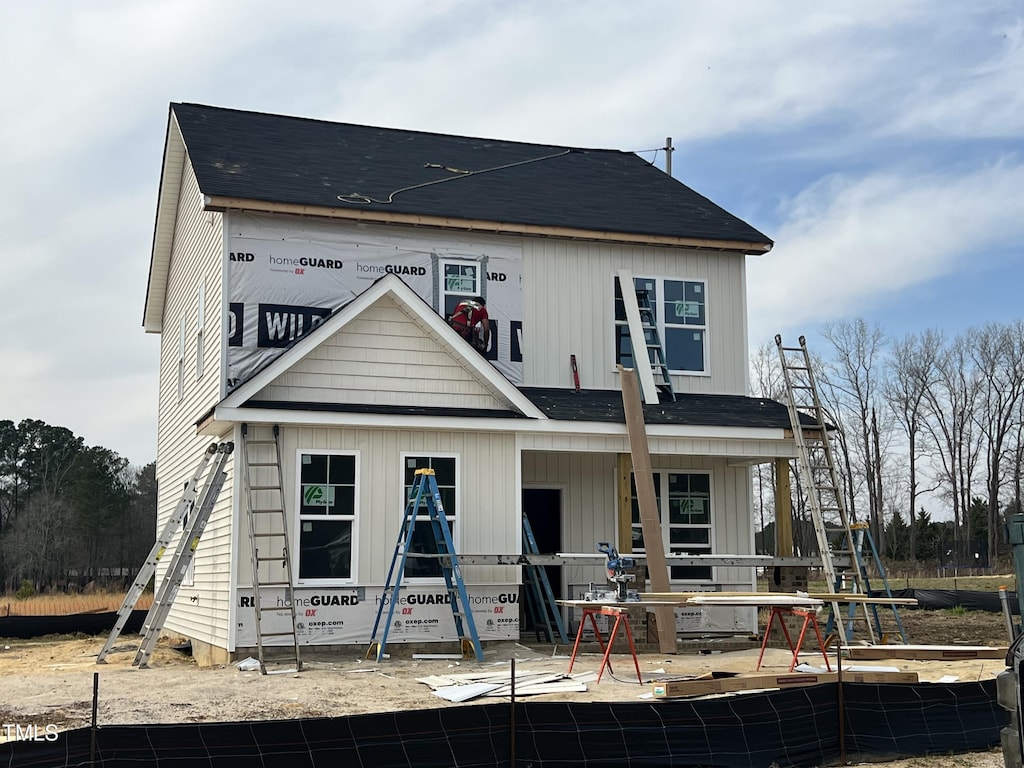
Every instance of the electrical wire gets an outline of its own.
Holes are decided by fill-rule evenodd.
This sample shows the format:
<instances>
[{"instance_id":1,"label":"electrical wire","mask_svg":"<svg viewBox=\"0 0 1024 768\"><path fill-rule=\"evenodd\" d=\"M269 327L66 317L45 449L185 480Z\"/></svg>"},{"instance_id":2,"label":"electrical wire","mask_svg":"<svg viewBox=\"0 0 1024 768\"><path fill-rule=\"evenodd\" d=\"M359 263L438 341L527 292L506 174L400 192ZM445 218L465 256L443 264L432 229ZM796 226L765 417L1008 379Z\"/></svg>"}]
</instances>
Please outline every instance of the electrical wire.
<instances>
[{"instance_id":1,"label":"electrical wire","mask_svg":"<svg viewBox=\"0 0 1024 768\"><path fill-rule=\"evenodd\" d=\"M458 175L417 184L398 189L390 193L386 199L380 199L357 193L336 196L339 201L351 204L371 204L375 203L385 205L392 204L396 196L402 193L429 186L471 177L477 175L493 172L560 157L579 150L570 148L558 153L524 160L484 169L469 171L452 168L434 163L427 163L423 167L432 168L442 168Z\"/></svg>"}]
</instances>

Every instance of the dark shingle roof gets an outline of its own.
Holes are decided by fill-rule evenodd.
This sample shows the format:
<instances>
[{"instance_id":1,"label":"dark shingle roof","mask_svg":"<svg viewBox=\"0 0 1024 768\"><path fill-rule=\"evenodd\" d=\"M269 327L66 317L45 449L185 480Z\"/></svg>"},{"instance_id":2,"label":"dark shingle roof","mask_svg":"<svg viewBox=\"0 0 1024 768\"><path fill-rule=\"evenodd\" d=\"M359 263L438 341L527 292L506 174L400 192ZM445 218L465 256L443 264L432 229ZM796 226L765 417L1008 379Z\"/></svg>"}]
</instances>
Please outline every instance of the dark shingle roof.
<instances>
[{"instance_id":1,"label":"dark shingle roof","mask_svg":"<svg viewBox=\"0 0 1024 768\"><path fill-rule=\"evenodd\" d=\"M676 401L643 406L645 423L649 425L673 425L768 428L788 428L792 425L785 405L769 399L729 395L691 394L677 394ZM583 390L578 393L570 389L520 387L521 391L550 418L558 420L625 423L621 392L616 390Z\"/></svg>"},{"instance_id":2,"label":"dark shingle roof","mask_svg":"<svg viewBox=\"0 0 1024 768\"><path fill-rule=\"evenodd\" d=\"M762 233L632 153L615 150L573 148L362 126L188 104L171 104L203 194L279 203L379 211L539 226L564 227L602 232L728 241L768 245L772 242ZM342 202L339 197L359 201L357 195L383 202Z\"/></svg>"}]
</instances>

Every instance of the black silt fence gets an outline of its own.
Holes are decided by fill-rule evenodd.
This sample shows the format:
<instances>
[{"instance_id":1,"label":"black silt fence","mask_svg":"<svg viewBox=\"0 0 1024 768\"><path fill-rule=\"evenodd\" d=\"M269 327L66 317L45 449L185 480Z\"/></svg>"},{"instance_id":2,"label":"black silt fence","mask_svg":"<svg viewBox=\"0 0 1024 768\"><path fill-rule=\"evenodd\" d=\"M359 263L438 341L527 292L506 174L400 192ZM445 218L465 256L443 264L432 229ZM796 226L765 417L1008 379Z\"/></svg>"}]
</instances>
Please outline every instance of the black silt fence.
<instances>
[{"instance_id":1,"label":"black silt fence","mask_svg":"<svg viewBox=\"0 0 1024 768\"><path fill-rule=\"evenodd\" d=\"M20 742L0 746L0 766L11 768L49 768L53 766L94 766L105 768L138 768L142 766L244 768L254 765L289 768L348 765L381 768L586 768L590 766L756 768L821 765L846 760L884 759L984 750L998 745L1009 715L997 705L995 680L973 683L900 685L842 684L843 742L839 733L840 700L838 684L695 700L679 699L640 703L529 703L476 705L334 718L261 722L99 727L61 733L56 741Z\"/></svg>"}]
</instances>

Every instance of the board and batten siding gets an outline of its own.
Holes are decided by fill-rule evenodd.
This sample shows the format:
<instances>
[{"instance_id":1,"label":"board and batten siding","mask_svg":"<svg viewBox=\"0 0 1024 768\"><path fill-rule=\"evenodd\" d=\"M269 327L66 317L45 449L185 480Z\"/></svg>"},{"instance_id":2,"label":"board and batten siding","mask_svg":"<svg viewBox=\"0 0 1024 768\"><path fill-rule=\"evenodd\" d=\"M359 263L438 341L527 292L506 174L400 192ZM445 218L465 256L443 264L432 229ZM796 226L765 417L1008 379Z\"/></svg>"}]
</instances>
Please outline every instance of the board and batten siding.
<instances>
[{"instance_id":1,"label":"board and batten siding","mask_svg":"<svg viewBox=\"0 0 1024 768\"><path fill-rule=\"evenodd\" d=\"M429 407L501 409L505 407L488 388L426 329L386 295L318 346L294 366L255 396L257 400L293 402L318 402Z\"/></svg>"},{"instance_id":2,"label":"board and batten siding","mask_svg":"<svg viewBox=\"0 0 1024 768\"><path fill-rule=\"evenodd\" d=\"M405 507L403 456L457 456L456 552L517 554L521 549L515 435L446 431L282 426L281 441L285 502L297 548L298 528L296 514L299 493L297 471L298 454L303 451L356 452L358 458L355 566L352 585L377 586L384 585ZM462 573L468 584L518 584L518 568L494 566L463 566ZM238 585L252 585L246 536L239 538ZM323 582L323 586L342 586L342 582Z\"/></svg>"},{"instance_id":3,"label":"board and batten siding","mask_svg":"<svg viewBox=\"0 0 1024 768\"><path fill-rule=\"evenodd\" d=\"M562 487L561 533L564 551L575 553L597 552L597 542L612 542L620 551L625 549L618 535L617 515L616 454L523 451L523 487ZM750 471L745 467L730 467L724 458L652 454L651 460L654 471L680 470L710 472L712 480L713 550L716 554L751 554L753 545ZM749 590L754 584L753 569L716 567L713 572L714 583L722 585L723 590ZM594 583L603 585L606 581L604 568L599 566L563 566L564 585Z\"/></svg>"},{"instance_id":4,"label":"board and batten siding","mask_svg":"<svg viewBox=\"0 0 1024 768\"><path fill-rule=\"evenodd\" d=\"M745 257L740 254L666 247L634 246L581 241L528 238L523 240L524 302L524 379L526 386L571 387L570 356L575 354L581 383L587 389L619 389L615 368L613 278L618 269L627 268L635 276L666 277L707 281L707 301L708 375L672 376L677 393L746 394L748 389L746 325Z\"/></svg>"},{"instance_id":5,"label":"board and batten siding","mask_svg":"<svg viewBox=\"0 0 1024 768\"><path fill-rule=\"evenodd\" d=\"M223 302L222 260L223 226L221 214L202 211L203 199L189 161L182 169L181 195L178 203L173 246L167 279L163 329L161 335L157 451L158 513L157 530L161 529L174 511L188 482L212 438L196 434L195 422L220 399ZM227 478L195 555L193 584L183 584L166 622L165 630L227 648L231 594L230 587L232 476L230 459ZM179 399L179 337L184 323L183 390ZM199 318L203 318L202 375L198 376ZM161 580L172 555L164 556L156 577ZM202 312L197 305L201 295L204 305Z\"/></svg>"}]
</instances>

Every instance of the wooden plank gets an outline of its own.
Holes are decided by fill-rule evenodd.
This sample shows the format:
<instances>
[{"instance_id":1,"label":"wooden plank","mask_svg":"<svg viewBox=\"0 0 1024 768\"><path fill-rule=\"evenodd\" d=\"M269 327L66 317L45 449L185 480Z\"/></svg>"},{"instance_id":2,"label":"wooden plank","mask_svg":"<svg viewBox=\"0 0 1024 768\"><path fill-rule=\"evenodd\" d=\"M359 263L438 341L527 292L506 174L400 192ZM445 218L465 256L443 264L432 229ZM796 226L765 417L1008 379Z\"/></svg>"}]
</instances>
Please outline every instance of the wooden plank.
<instances>
[{"instance_id":1,"label":"wooden plank","mask_svg":"<svg viewBox=\"0 0 1024 768\"><path fill-rule=\"evenodd\" d=\"M862 594L848 593L820 593L816 592L806 593L748 592L739 591L719 592L673 592L651 592L639 594L640 602L686 600L693 597L762 597L769 600L774 596L785 596L807 598L828 602L887 605L917 606L918 602L915 598L901 598L875 597Z\"/></svg>"},{"instance_id":2,"label":"wooden plank","mask_svg":"<svg viewBox=\"0 0 1024 768\"><path fill-rule=\"evenodd\" d=\"M636 379L632 371L618 365L619 374L631 454L645 548L648 576L654 591L668 592L670 587L654 484L652 468L642 408ZM675 614L671 607L660 607L655 610L660 652L677 653Z\"/></svg>"},{"instance_id":3,"label":"wooden plank","mask_svg":"<svg viewBox=\"0 0 1024 768\"><path fill-rule=\"evenodd\" d=\"M705 680L661 681L652 684L654 698L669 698L766 689L802 687L839 682L839 673L800 673L794 672L780 675L752 675ZM842 672L843 682L876 683L919 683L917 672Z\"/></svg>"},{"instance_id":4,"label":"wooden plank","mask_svg":"<svg viewBox=\"0 0 1024 768\"><path fill-rule=\"evenodd\" d=\"M660 401L654 378L638 303L635 285L631 272L626 269L619 269L617 273L627 321L635 368L638 375L644 402L654 404ZM631 369L624 369L619 365L618 370L621 378L627 372L632 375ZM625 382L622 387L625 393Z\"/></svg>"},{"instance_id":5,"label":"wooden plank","mask_svg":"<svg viewBox=\"0 0 1024 768\"><path fill-rule=\"evenodd\" d=\"M891 658L917 660L953 660L976 659L1005 659L1007 647L971 646L911 645L875 645L873 646L842 646L841 651L851 659L864 660L890 659Z\"/></svg>"}]
</instances>

